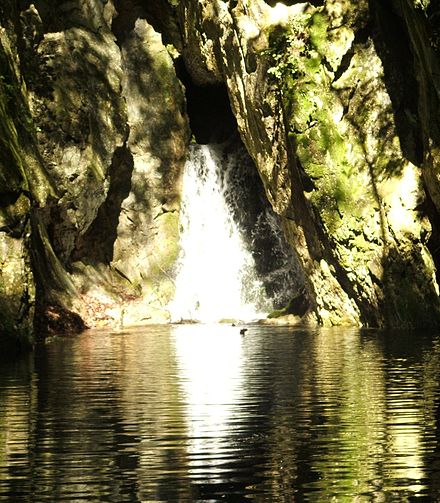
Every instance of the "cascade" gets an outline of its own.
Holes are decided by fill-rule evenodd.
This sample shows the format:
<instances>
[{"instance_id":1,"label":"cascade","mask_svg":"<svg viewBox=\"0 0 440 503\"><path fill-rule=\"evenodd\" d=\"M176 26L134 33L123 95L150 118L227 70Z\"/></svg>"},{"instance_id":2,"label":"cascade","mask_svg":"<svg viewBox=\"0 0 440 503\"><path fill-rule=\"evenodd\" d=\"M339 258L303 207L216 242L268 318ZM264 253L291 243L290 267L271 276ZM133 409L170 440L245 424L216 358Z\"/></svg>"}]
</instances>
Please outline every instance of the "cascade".
<instances>
[{"instance_id":1,"label":"cascade","mask_svg":"<svg viewBox=\"0 0 440 503\"><path fill-rule=\"evenodd\" d=\"M191 145L189 158L184 168L180 222L180 246L181 250L175 282L175 297L169 307L172 322L191 320L203 322L214 322L228 319L248 321L265 317L270 311L286 302L295 290L291 255L281 243L281 231L276 228L276 216L265 207L260 209L264 195L255 167L249 167L250 159L243 146L231 150L230 145L211 144L207 145Z\"/></svg>"},{"instance_id":2,"label":"cascade","mask_svg":"<svg viewBox=\"0 0 440 503\"><path fill-rule=\"evenodd\" d=\"M233 218L232 209L228 206L227 201L230 190L225 173L222 169L221 152L215 145L192 145L190 157L185 166L183 178L182 205L180 219L181 240L180 238L181 253L178 273L176 279L176 295L170 307L171 321L192 320L207 322L233 319L248 320L261 317L266 313L258 311L264 298L264 289L255 271L255 264L251 253L246 247L242 236Z\"/></svg>"}]
</instances>

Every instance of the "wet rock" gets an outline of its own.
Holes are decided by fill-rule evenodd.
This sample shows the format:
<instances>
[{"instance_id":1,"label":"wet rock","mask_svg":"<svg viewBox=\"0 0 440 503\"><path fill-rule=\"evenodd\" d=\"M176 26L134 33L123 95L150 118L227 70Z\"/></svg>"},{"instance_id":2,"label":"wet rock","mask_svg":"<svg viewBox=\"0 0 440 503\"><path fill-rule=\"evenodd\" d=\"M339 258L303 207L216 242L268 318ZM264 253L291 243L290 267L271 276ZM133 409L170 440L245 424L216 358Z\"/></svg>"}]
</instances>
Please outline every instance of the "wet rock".
<instances>
[{"instance_id":1,"label":"wet rock","mask_svg":"<svg viewBox=\"0 0 440 503\"><path fill-rule=\"evenodd\" d=\"M267 199L278 216L297 263L297 292L286 316L326 325L349 324L406 326L438 324L439 313L437 269L440 263L439 68L438 6L433 2L338 1L299 3L238 0L233 2L182 1L94 0L16 2L5 0L0 6L0 248L0 303L4 317L1 332L31 343L35 301L42 320L47 306L58 306L57 316L69 323L68 311L77 312L88 326L167 321L166 305L174 292L173 275L177 256L181 176L190 135L183 92L175 68L183 63L194 90L212 84L226 91L239 133L260 175Z\"/></svg>"},{"instance_id":2,"label":"wet rock","mask_svg":"<svg viewBox=\"0 0 440 503\"><path fill-rule=\"evenodd\" d=\"M204 33L186 36L183 56L194 55L186 66L196 75L193 65L210 59L204 70L213 68L212 60L227 86L240 133L265 185L268 200L283 219L286 234L302 263L304 272L304 294L309 298L314 318L323 325L352 324L408 326L439 323L439 308L435 270L425 238L430 226L428 215L419 211L426 182L431 197L435 201L438 188L435 172L437 155L435 142L426 138L425 145L429 168L421 161L414 129L402 128L395 106L396 96L391 85L378 39L384 37L385 26L378 26L374 2L327 2L323 5L297 4L290 7L280 4L270 7L262 1L248 2L243 0L229 4L219 2L214 13L201 2L186 2L181 11L184 23L191 23ZM428 38L414 36L422 27L419 16L408 2L399 15L405 17L407 36L420 45ZM439 63L429 48L431 65L419 59L429 89L436 88L432 70ZM428 103L438 103L431 92L425 97L426 113ZM411 49L416 55L429 50L424 46ZM433 116L429 114L429 128L435 130Z\"/></svg>"}]
</instances>

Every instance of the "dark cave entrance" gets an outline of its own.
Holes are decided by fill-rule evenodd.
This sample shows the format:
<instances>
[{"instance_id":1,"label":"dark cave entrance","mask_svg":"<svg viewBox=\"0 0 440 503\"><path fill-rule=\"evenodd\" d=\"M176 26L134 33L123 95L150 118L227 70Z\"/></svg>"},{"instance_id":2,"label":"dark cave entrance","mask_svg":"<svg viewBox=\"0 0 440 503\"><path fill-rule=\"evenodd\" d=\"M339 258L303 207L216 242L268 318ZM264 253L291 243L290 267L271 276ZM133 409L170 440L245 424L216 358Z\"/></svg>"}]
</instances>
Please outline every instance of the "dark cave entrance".
<instances>
[{"instance_id":1,"label":"dark cave entrance","mask_svg":"<svg viewBox=\"0 0 440 503\"><path fill-rule=\"evenodd\" d=\"M267 297L271 299L274 309L291 308L286 312L303 316L310 306L303 293L305 281L300 264L295 252L285 238L280 218L273 210L267 199L266 193L258 171L239 134L235 117L232 112L226 87L222 84L201 86L194 83L181 58L176 61L176 72L185 89L187 108L191 131L196 143L202 145L215 144L214 148L221 153L222 162L220 182L223 186L225 201L232 213L234 221L254 259L256 271L263 284ZM297 299L296 305L291 299Z\"/></svg>"},{"instance_id":2,"label":"dark cave entrance","mask_svg":"<svg viewBox=\"0 0 440 503\"><path fill-rule=\"evenodd\" d=\"M187 105L187 113L189 118L191 130L197 143L201 144L216 143L223 143L237 133L237 123L230 106L228 94L226 87L223 83L212 85L195 85L181 57L175 63L177 76L184 86Z\"/></svg>"}]
</instances>

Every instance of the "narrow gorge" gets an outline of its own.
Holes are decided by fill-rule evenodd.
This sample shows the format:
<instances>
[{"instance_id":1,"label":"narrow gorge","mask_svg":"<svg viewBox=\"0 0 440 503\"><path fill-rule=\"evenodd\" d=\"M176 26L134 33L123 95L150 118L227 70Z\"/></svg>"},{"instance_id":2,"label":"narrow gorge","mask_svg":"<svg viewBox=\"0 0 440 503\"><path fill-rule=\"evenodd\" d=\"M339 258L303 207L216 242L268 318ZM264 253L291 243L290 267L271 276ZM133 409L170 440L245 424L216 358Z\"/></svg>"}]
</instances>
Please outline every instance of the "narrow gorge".
<instances>
[{"instance_id":1,"label":"narrow gorge","mask_svg":"<svg viewBox=\"0 0 440 503\"><path fill-rule=\"evenodd\" d=\"M0 5L0 342L11 353L53 333L81 331L85 328L208 319L262 318L271 323L407 328L439 325L440 205L440 8L433 0L315 0L307 3L254 0L3 0Z\"/></svg>"}]
</instances>

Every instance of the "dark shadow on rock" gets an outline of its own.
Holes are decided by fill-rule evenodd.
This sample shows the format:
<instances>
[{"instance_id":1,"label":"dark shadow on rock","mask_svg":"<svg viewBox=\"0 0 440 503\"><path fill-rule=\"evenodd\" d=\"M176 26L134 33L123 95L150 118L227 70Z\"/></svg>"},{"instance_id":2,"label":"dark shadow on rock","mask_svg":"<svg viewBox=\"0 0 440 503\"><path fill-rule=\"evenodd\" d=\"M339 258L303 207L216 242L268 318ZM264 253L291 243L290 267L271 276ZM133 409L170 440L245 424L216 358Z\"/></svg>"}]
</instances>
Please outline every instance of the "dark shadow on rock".
<instances>
[{"instance_id":1,"label":"dark shadow on rock","mask_svg":"<svg viewBox=\"0 0 440 503\"><path fill-rule=\"evenodd\" d=\"M109 176L110 184L106 199L99 209L96 217L85 234L78 238L75 249L72 256L73 261L80 260L86 263L102 263L109 264L113 259L113 246L117 236L117 230L122 202L129 195L131 187L131 178L133 170L133 159L131 154L127 148L124 146L116 149L109 171Z\"/></svg>"},{"instance_id":2,"label":"dark shadow on rock","mask_svg":"<svg viewBox=\"0 0 440 503\"><path fill-rule=\"evenodd\" d=\"M431 231L428 235L426 245L433 259L436 269L435 273L438 284L440 284L440 216L427 190L425 188L425 199L420 208L421 215L427 215L431 225Z\"/></svg>"},{"instance_id":3,"label":"dark shadow on rock","mask_svg":"<svg viewBox=\"0 0 440 503\"><path fill-rule=\"evenodd\" d=\"M80 316L76 313L58 304L49 303L44 305L37 305L36 308L34 327L36 339L36 342L43 342L47 337L59 335L73 335L81 333L88 328Z\"/></svg>"},{"instance_id":4,"label":"dark shadow on rock","mask_svg":"<svg viewBox=\"0 0 440 503\"><path fill-rule=\"evenodd\" d=\"M419 248L415 247L410 251L403 249L389 249L385 251L382 261L383 271L382 283L384 296L382 300L382 308L386 316L387 326L392 327L411 328L438 327L440 322L440 311L437 294L433 281L427 281L425 265Z\"/></svg>"},{"instance_id":5,"label":"dark shadow on rock","mask_svg":"<svg viewBox=\"0 0 440 503\"><path fill-rule=\"evenodd\" d=\"M421 123L419 117L418 89L417 74L409 33L403 19L396 14L389 2L381 0L370 0L370 8L373 25L372 35L376 51L383 64L384 72L384 81L391 99L397 132L399 136L402 150L406 158L416 165L420 165L423 160L423 143Z\"/></svg>"}]
</instances>

